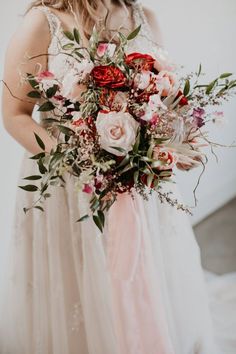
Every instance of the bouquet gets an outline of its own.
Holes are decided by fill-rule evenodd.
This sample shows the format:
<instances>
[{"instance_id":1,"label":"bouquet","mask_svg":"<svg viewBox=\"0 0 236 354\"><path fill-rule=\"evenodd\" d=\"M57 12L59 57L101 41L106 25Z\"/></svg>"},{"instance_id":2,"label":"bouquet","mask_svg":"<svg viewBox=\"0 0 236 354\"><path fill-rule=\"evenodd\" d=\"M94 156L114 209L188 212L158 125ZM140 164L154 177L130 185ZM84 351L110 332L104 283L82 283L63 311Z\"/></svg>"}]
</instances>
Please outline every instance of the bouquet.
<instances>
[{"instance_id":1,"label":"bouquet","mask_svg":"<svg viewBox=\"0 0 236 354\"><path fill-rule=\"evenodd\" d=\"M68 56L72 67L60 81L53 72L39 70L36 74L28 73L26 79L33 88L27 95L36 101L39 111L48 113L44 120L48 127L48 132L57 137L57 146L49 152L45 152L45 144L36 133L35 138L43 152L31 157L38 163L39 174L24 179L36 182L19 187L25 190L38 193L39 197L33 205L24 209L25 213L33 207L43 211L42 202L51 196L48 190L50 186L65 186L65 173L75 176L75 191L88 194L90 210L86 215L82 215L78 221L91 217L102 232L106 213L116 199L118 194L127 192L132 194L135 189L145 200L154 190L159 196L161 201L165 200L179 209L190 211L187 207L172 199L169 193L164 193L161 188L166 181L171 181L175 167L185 170L205 165L206 159L202 147L215 145L209 141L204 127L210 122L222 117L222 113L217 111L212 114L208 111L211 106L217 106L230 97L236 86L236 80L230 80L232 73L224 73L208 84L199 84L199 79L202 74L202 68L184 78L178 78L175 67L160 53L154 56L149 53L127 53L127 44L137 36L140 30L140 26L127 36L117 32L117 41L104 42L99 40L99 33L95 27L87 48L81 47L79 30L64 33L69 42L61 46L61 53Z\"/></svg>"}]
</instances>

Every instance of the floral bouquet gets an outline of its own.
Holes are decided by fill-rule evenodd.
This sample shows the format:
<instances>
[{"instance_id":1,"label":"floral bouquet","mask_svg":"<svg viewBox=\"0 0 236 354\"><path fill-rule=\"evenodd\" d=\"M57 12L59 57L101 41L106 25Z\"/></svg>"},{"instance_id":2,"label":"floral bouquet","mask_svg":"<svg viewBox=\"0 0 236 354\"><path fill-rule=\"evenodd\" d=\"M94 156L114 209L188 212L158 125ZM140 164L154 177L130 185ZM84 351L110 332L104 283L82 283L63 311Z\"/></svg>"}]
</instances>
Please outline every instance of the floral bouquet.
<instances>
[{"instance_id":1,"label":"floral bouquet","mask_svg":"<svg viewBox=\"0 0 236 354\"><path fill-rule=\"evenodd\" d=\"M163 183L171 180L175 166L180 169L186 170L205 165L206 159L201 147L212 145L203 129L208 122L221 118L221 112L216 112L212 115L207 110L210 106L219 105L224 99L228 99L236 86L236 80L230 81L231 73L223 74L209 84L198 84L201 73L201 64L197 73L191 74L184 78L178 79L173 65L160 54L155 57L149 54L137 53L127 54L127 44L137 36L140 30L140 26L127 37L117 31L117 42L103 42L99 40L99 33L94 29L87 48L81 47L78 29L64 33L69 42L61 46L61 54L67 55L71 64L70 69L60 81L53 72L41 71L35 75L27 74L27 79L33 89L27 96L36 100L39 106L38 111L46 112L45 122L49 133L57 137L57 147L46 153L44 143L39 136L34 134L42 152L30 158L37 161L40 174L24 178L37 183L19 187L25 190L39 193L39 197L31 207L24 208L25 213L32 208L37 208L43 211L42 201L51 196L48 191L49 186L65 186L64 175L69 173L75 177L75 190L90 195L90 211L77 221L81 221L91 216L102 232L105 220L105 213L115 201L119 193L129 192L131 196L134 189L146 199L153 190L158 194L161 201L166 200L172 205L180 209L188 211L187 207L170 198L170 193L161 192Z\"/></svg>"}]
</instances>

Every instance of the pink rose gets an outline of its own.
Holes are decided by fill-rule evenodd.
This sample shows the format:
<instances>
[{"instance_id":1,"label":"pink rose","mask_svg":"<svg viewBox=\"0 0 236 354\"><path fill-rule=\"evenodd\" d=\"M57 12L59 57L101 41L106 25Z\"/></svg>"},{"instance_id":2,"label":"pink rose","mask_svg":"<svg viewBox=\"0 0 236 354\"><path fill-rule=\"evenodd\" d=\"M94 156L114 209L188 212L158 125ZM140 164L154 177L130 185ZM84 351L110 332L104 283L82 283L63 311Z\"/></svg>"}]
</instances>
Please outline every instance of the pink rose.
<instances>
[{"instance_id":1,"label":"pink rose","mask_svg":"<svg viewBox=\"0 0 236 354\"><path fill-rule=\"evenodd\" d=\"M97 117L96 124L97 131L100 137L100 144L103 149L117 156L122 156L131 151L135 142L137 133L139 127L139 123L127 112L116 112L112 111L107 113L99 112ZM113 148L113 147L122 148L124 152Z\"/></svg>"},{"instance_id":2,"label":"pink rose","mask_svg":"<svg viewBox=\"0 0 236 354\"><path fill-rule=\"evenodd\" d=\"M153 158L155 161L153 165L153 167L161 171L164 170L168 170L173 169L177 161L177 159L175 155L169 151L168 150L168 149L164 147L156 146L153 151Z\"/></svg>"},{"instance_id":3,"label":"pink rose","mask_svg":"<svg viewBox=\"0 0 236 354\"><path fill-rule=\"evenodd\" d=\"M156 87L159 92L160 95L164 97L166 97L177 92L179 88L179 83L175 74L171 72L167 71L161 71L156 77Z\"/></svg>"}]
</instances>

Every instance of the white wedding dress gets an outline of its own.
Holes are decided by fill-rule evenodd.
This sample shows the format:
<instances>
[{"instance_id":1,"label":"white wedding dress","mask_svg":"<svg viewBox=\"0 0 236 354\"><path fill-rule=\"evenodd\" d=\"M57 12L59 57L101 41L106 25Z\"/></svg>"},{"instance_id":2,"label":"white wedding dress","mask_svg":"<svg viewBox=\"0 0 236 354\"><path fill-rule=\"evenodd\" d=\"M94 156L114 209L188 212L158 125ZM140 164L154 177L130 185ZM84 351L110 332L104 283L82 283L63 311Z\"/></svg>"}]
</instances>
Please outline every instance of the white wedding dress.
<instances>
[{"instance_id":1,"label":"white wedding dress","mask_svg":"<svg viewBox=\"0 0 236 354\"><path fill-rule=\"evenodd\" d=\"M45 213L35 210L25 215L22 208L31 205L35 195L18 189L15 213L15 219L4 282L1 286L0 311L0 354L236 354L236 275L217 277L210 274L206 283L201 265L199 248L186 215L165 203L161 204L155 192L146 202L136 193L134 200L127 194L121 195L108 214L105 231L102 236L90 218L80 224L75 222L87 209L88 201L82 193L78 198L74 190L74 181L72 177L67 176L66 188L53 187L52 196L45 203ZM133 5L133 15L137 26L142 23L141 35L129 45L129 52L137 51L151 54L156 48L151 40L151 32L139 2ZM59 19L47 8L40 8L48 18L52 39L48 50L49 54L58 54L58 41L62 40L62 29ZM60 55L49 56L48 69L62 78L68 70L70 63L66 56ZM36 163L29 159L30 154L25 152L20 172L18 184L22 184L22 177L37 174ZM175 184L169 182L165 189L173 191L175 197L181 200Z\"/></svg>"}]
</instances>

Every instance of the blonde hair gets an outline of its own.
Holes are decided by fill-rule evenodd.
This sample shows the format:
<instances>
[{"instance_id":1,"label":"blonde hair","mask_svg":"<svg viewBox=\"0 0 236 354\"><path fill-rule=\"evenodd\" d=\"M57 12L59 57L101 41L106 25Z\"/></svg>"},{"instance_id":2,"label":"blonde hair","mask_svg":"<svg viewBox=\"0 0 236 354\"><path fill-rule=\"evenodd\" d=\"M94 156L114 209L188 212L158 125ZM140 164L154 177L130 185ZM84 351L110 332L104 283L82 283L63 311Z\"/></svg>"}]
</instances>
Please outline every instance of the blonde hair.
<instances>
[{"instance_id":1,"label":"blonde hair","mask_svg":"<svg viewBox=\"0 0 236 354\"><path fill-rule=\"evenodd\" d=\"M76 19L78 19L80 23L79 27L83 29L84 35L87 40L91 33L92 29L97 22L99 17L98 9L100 4L104 6L107 11L107 15L103 22L106 26L106 20L108 16L109 12L103 0L34 0L29 7L28 12L32 7L39 6L47 6L58 10L72 13ZM125 5L130 5L137 0L113 0L113 2L118 4Z\"/></svg>"}]
</instances>

